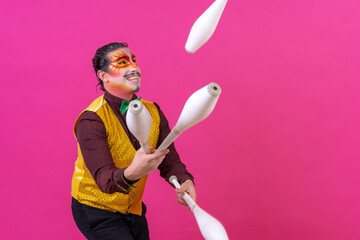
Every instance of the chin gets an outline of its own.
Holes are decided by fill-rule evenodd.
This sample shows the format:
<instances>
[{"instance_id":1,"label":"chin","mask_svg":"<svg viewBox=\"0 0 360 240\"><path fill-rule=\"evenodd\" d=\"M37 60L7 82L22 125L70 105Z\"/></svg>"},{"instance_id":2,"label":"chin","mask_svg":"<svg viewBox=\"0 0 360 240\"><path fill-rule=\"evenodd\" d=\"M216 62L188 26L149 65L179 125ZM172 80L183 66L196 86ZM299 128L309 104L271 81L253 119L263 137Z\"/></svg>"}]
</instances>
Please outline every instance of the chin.
<instances>
[{"instance_id":1,"label":"chin","mask_svg":"<svg viewBox=\"0 0 360 240\"><path fill-rule=\"evenodd\" d=\"M140 90L140 86L137 86L134 90L134 92L138 92Z\"/></svg>"},{"instance_id":2,"label":"chin","mask_svg":"<svg viewBox=\"0 0 360 240\"><path fill-rule=\"evenodd\" d=\"M134 85L133 83L131 87L134 92L138 92L140 89L140 83L135 83Z\"/></svg>"}]
</instances>

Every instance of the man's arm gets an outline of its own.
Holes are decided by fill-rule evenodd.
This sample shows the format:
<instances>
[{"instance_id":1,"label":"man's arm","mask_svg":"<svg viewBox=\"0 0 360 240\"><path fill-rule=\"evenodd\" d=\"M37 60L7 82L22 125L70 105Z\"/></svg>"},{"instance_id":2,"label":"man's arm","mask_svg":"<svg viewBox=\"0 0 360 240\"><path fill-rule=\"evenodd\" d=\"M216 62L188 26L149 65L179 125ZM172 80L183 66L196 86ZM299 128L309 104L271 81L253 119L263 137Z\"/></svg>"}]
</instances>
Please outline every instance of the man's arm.
<instances>
[{"instance_id":1,"label":"man's arm","mask_svg":"<svg viewBox=\"0 0 360 240\"><path fill-rule=\"evenodd\" d=\"M180 184L184 182L189 179L193 181L193 176L187 171L186 166L182 163L178 154L175 147L174 142L168 147L169 151L162 163L159 165L160 175L167 181L172 185L169 181L169 179L172 175L176 176ZM164 114L161 110L159 106L155 102L155 104L158 109L160 117L160 133L157 146L158 148L163 141L167 137L171 130L167 119Z\"/></svg>"},{"instance_id":2,"label":"man's arm","mask_svg":"<svg viewBox=\"0 0 360 240\"><path fill-rule=\"evenodd\" d=\"M123 173L126 168L116 168L107 142L107 138L105 126L100 117L96 113L89 111L85 111L80 117L76 130L76 135L84 160L86 166L90 172L99 188L102 192L112 194L110 193L118 192L127 193L133 186L134 182L127 181L124 177Z\"/></svg>"},{"instance_id":3,"label":"man's arm","mask_svg":"<svg viewBox=\"0 0 360 240\"><path fill-rule=\"evenodd\" d=\"M178 180L181 185L181 189L177 189L176 191L178 198L178 202L183 205L188 206L180 194L184 192L188 192L191 197L196 201L196 195L194 183L194 179L191 173L187 171L185 164L182 163L178 154L175 147L173 142L168 148L169 152L161 163L158 168L160 171L160 175L174 187L169 181L169 178L174 175L176 176ZM158 109L160 117L160 133L157 148L160 145L170 132L170 127L168 121L158 105L155 104Z\"/></svg>"}]
</instances>

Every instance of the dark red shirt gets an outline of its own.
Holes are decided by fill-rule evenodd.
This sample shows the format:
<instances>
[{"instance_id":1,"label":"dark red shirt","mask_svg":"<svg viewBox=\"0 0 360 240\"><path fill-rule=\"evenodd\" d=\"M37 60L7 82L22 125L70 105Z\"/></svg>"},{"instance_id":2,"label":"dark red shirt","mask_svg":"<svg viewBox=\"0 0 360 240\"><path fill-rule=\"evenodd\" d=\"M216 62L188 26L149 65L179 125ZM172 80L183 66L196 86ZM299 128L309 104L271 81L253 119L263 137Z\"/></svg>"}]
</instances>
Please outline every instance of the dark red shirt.
<instances>
[{"instance_id":1,"label":"dark red shirt","mask_svg":"<svg viewBox=\"0 0 360 240\"><path fill-rule=\"evenodd\" d=\"M84 160L86 166L90 172L101 191L108 193L121 192L128 193L122 189L129 190L135 182L130 182L125 179L123 173L126 168L116 168L109 148L105 126L101 119L95 112L86 111L80 116L76 131L76 135ZM193 180L193 176L186 170L186 166L182 163L173 143L168 148L170 151L158 168L160 171L160 175L168 181L170 176L175 175L181 183L188 179ZM107 102L119 120L127 135L135 149L140 149L140 144L134 136L130 132L126 124L126 112L123 116L120 112L120 107L123 99L116 97L105 91L104 97ZM170 128L166 118L158 105L154 103L159 112L160 118L160 131L157 148L170 132ZM134 93L133 99L138 98Z\"/></svg>"}]
</instances>

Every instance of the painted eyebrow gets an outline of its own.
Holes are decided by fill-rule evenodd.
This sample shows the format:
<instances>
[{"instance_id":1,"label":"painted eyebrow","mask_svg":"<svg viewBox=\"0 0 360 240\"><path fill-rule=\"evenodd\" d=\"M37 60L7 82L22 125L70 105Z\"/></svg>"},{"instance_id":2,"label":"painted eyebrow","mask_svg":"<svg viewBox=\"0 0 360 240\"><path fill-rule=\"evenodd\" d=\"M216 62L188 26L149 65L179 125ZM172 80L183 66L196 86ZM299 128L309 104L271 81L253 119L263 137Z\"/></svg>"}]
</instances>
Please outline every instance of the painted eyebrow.
<instances>
[{"instance_id":1,"label":"painted eyebrow","mask_svg":"<svg viewBox=\"0 0 360 240\"><path fill-rule=\"evenodd\" d=\"M128 58L129 60L129 56L123 52L119 52L111 56L111 60L113 61L117 61L122 58Z\"/></svg>"},{"instance_id":2,"label":"painted eyebrow","mask_svg":"<svg viewBox=\"0 0 360 240\"><path fill-rule=\"evenodd\" d=\"M133 54L134 53L130 51L131 58L135 58L137 57Z\"/></svg>"}]
</instances>

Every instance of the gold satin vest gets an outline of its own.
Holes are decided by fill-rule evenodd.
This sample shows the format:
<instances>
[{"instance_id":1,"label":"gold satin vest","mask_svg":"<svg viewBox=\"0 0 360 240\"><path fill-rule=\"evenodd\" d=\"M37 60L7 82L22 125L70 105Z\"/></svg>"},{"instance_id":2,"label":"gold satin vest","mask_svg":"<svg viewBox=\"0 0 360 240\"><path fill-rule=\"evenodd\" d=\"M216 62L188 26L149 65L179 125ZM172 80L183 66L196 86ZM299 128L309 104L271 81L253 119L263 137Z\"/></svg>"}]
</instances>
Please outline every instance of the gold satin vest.
<instances>
[{"instance_id":1,"label":"gold satin vest","mask_svg":"<svg viewBox=\"0 0 360 240\"><path fill-rule=\"evenodd\" d=\"M94 207L114 212L129 213L140 215L142 214L142 198L148 175L142 177L127 194L118 192L110 194L105 193L100 190L86 166L78 144L78 157L75 163L75 169L72 181L72 196L81 203ZM130 165L136 152L119 120L105 100L104 96L100 96L83 111L93 111L101 118L105 126L107 135L107 139L113 160L117 168L124 168ZM158 141L160 120L159 112L154 104L144 100L140 100L150 112L152 119L152 125L149 140L150 146L155 149ZM74 130L75 132L79 117L75 123Z\"/></svg>"}]
</instances>

